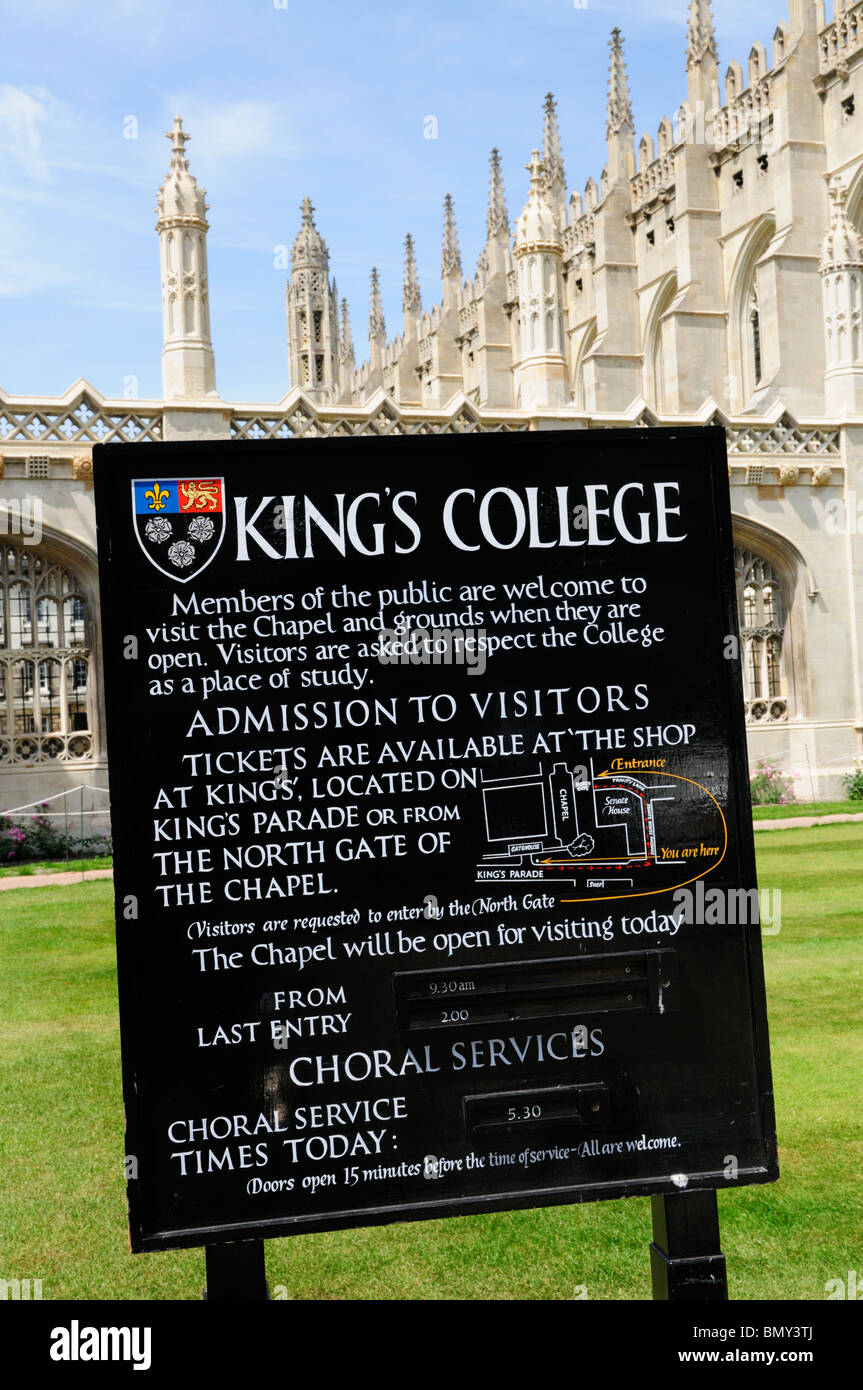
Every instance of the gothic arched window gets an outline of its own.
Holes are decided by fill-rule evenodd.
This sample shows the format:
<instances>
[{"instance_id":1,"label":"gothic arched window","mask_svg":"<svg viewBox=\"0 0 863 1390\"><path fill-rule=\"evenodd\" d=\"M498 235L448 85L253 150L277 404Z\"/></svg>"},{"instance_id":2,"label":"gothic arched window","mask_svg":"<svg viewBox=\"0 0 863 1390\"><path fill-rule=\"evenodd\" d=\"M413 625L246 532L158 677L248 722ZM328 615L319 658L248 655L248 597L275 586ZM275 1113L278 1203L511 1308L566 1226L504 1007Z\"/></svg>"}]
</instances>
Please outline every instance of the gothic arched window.
<instances>
[{"instance_id":1,"label":"gothic arched window","mask_svg":"<svg viewBox=\"0 0 863 1390\"><path fill-rule=\"evenodd\" d=\"M750 340L750 351L753 373L753 381L756 388L760 384L762 376L761 336L757 284L753 281L750 293L749 306Z\"/></svg>"},{"instance_id":2,"label":"gothic arched window","mask_svg":"<svg viewBox=\"0 0 863 1390\"><path fill-rule=\"evenodd\" d=\"M583 332L575 356L573 379L573 399L577 409L585 410L586 406L585 383L585 362L597 338L596 319L592 319Z\"/></svg>"},{"instance_id":3,"label":"gothic arched window","mask_svg":"<svg viewBox=\"0 0 863 1390\"><path fill-rule=\"evenodd\" d=\"M82 760L92 757L90 651L87 642L86 598L74 572L35 549L6 544L0 546L0 764Z\"/></svg>"},{"instance_id":4,"label":"gothic arched window","mask_svg":"<svg viewBox=\"0 0 863 1390\"><path fill-rule=\"evenodd\" d=\"M747 718L759 722L786 719L788 712L788 693L785 688L782 655L786 608L781 580L769 561L748 550L737 547L734 552L744 687Z\"/></svg>"},{"instance_id":5,"label":"gothic arched window","mask_svg":"<svg viewBox=\"0 0 863 1390\"><path fill-rule=\"evenodd\" d=\"M646 324L644 359L644 393L649 405L660 414L669 408L669 395L666 378L671 365L666 358L666 335L671 331L665 317L678 292L676 276L672 273L657 290Z\"/></svg>"},{"instance_id":6,"label":"gothic arched window","mask_svg":"<svg viewBox=\"0 0 863 1390\"><path fill-rule=\"evenodd\" d=\"M775 219L765 215L752 227L737 257L730 283L728 331L729 371L728 393L731 410L743 410L757 391L762 389L772 379L777 367L777 339L773 285L767 254L775 234Z\"/></svg>"}]
</instances>

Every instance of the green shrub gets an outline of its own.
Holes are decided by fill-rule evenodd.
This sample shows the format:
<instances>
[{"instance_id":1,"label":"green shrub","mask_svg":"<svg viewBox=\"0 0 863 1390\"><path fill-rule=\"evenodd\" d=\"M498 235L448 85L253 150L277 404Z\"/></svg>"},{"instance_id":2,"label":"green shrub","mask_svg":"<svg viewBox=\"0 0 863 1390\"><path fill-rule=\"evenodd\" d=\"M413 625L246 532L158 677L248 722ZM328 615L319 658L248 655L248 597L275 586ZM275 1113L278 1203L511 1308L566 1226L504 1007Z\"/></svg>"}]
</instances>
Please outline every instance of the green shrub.
<instances>
[{"instance_id":1,"label":"green shrub","mask_svg":"<svg viewBox=\"0 0 863 1390\"><path fill-rule=\"evenodd\" d=\"M844 775L842 780L846 793L847 800L863 800L863 770L857 769L854 773Z\"/></svg>"},{"instance_id":2,"label":"green shrub","mask_svg":"<svg viewBox=\"0 0 863 1390\"><path fill-rule=\"evenodd\" d=\"M754 805L789 804L796 800L793 783L800 774L785 774L766 759L762 758L756 764L756 773L750 777L751 800Z\"/></svg>"},{"instance_id":3,"label":"green shrub","mask_svg":"<svg viewBox=\"0 0 863 1390\"><path fill-rule=\"evenodd\" d=\"M78 835L66 835L45 815L38 814L21 820L15 820L0 814L0 862L8 863L93 857L111 854L110 839L102 834ZM46 810L49 803L41 803L40 811Z\"/></svg>"}]
</instances>

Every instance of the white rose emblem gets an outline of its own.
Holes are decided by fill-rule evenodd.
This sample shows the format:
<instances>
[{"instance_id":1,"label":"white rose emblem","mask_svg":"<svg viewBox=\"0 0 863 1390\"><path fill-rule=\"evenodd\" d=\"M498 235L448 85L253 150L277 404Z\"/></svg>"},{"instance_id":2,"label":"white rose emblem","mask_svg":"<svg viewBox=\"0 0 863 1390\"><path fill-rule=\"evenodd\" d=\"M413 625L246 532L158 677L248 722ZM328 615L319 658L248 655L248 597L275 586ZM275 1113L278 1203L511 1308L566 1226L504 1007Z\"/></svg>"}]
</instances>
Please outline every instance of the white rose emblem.
<instances>
[{"instance_id":1,"label":"white rose emblem","mask_svg":"<svg viewBox=\"0 0 863 1390\"><path fill-rule=\"evenodd\" d=\"M172 527L170 522L164 518L153 518L148 521L145 527L145 533L149 541L159 544L165 541L172 533Z\"/></svg>"},{"instance_id":2,"label":"white rose emblem","mask_svg":"<svg viewBox=\"0 0 863 1390\"><path fill-rule=\"evenodd\" d=\"M211 539L214 533L214 524L211 518L200 516L193 518L189 525L188 534L191 539L198 542L205 542Z\"/></svg>"},{"instance_id":3,"label":"white rose emblem","mask_svg":"<svg viewBox=\"0 0 863 1390\"><path fill-rule=\"evenodd\" d=\"M194 546L187 542L180 540L168 548L168 557L173 565L179 568L183 568L187 567L193 563L195 556Z\"/></svg>"}]
</instances>

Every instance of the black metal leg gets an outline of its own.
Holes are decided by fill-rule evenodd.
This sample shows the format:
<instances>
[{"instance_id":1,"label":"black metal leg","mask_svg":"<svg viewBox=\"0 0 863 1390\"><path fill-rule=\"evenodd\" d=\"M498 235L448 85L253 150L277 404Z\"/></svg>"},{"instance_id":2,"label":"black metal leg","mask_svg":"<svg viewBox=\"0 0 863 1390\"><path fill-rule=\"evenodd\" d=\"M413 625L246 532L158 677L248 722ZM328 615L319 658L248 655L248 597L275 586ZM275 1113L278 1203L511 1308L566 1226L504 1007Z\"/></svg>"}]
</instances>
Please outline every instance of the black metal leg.
<instances>
[{"instance_id":1,"label":"black metal leg","mask_svg":"<svg viewBox=\"0 0 863 1390\"><path fill-rule=\"evenodd\" d=\"M726 1261L721 1251L716 1191L703 1191L652 1197L653 1241L650 1248L653 1299L661 1301L727 1300Z\"/></svg>"},{"instance_id":2,"label":"black metal leg","mask_svg":"<svg viewBox=\"0 0 863 1390\"><path fill-rule=\"evenodd\" d=\"M269 1291L266 1280L263 1242L258 1239L239 1242L206 1246L206 1285L203 1296L206 1301L264 1301L269 1299Z\"/></svg>"}]
</instances>

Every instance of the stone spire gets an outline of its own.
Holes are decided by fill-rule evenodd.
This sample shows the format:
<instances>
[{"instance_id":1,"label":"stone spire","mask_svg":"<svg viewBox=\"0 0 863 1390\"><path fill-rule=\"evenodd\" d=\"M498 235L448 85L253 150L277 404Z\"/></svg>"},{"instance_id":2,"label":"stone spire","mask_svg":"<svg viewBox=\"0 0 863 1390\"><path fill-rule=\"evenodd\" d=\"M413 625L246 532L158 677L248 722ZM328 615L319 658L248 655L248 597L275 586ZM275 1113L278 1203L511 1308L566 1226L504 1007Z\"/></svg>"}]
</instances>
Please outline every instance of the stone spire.
<instances>
[{"instance_id":1,"label":"stone spire","mask_svg":"<svg viewBox=\"0 0 863 1390\"><path fill-rule=\"evenodd\" d=\"M710 0L691 0L687 34L686 64L687 68L688 100L692 107L699 101L712 104L716 100L718 55L710 4Z\"/></svg>"},{"instance_id":2,"label":"stone spire","mask_svg":"<svg viewBox=\"0 0 863 1390\"><path fill-rule=\"evenodd\" d=\"M507 209L498 148L493 148L490 158L490 181L487 223L487 229L489 240L508 233L509 229Z\"/></svg>"},{"instance_id":3,"label":"stone spire","mask_svg":"<svg viewBox=\"0 0 863 1390\"><path fill-rule=\"evenodd\" d=\"M216 395L215 365L210 332L206 236L207 230L205 190L199 188L189 169L185 146L190 136L183 131L181 118L175 115L172 130L165 134L172 144L170 168L157 196L157 230L159 234L163 319L162 377L164 398L169 399L195 399Z\"/></svg>"},{"instance_id":4,"label":"stone spire","mask_svg":"<svg viewBox=\"0 0 863 1390\"><path fill-rule=\"evenodd\" d=\"M818 0L789 0L789 25L792 33L802 30L816 31L824 26L823 11L820 10ZM850 10L855 0L838 0L833 7L833 17L838 19L840 12Z\"/></svg>"},{"instance_id":5,"label":"stone spire","mask_svg":"<svg viewBox=\"0 0 863 1390\"><path fill-rule=\"evenodd\" d=\"M167 218L185 216L195 218L207 231L205 191L198 188L196 181L190 172L188 158L185 151L185 145L192 138L183 130L181 116L175 115L171 131L165 133L172 144L172 154L168 173L157 195L157 211L160 223Z\"/></svg>"},{"instance_id":6,"label":"stone spire","mask_svg":"<svg viewBox=\"0 0 863 1390\"><path fill-rule=\"evenodd\" d=\"M635 172L634 124L623 52L623 41L620 29L616 26L612 31L609 43L610 53L606 135L609 154L607 172L610 183L628 179Z\"/></svg>"},{"instance_id":7,"label":"stone spire","mask_svg":"<svg viewBox=\"0 0 863 1390\"><path fill-rule=\"evenodd\" d=\"M562 246L559 223L551 199L551 189L543 161L535 148L528 167L531 177L528 201L516 223L514 255L517 270L520 355L516 375L516 403L526 410L567 405L570 400L563 349L563 321Z\"/></svg>"},{"instance_id":8,"label":"stone spire","mask_svg":"<svg viewBox=\"0 0 863 1390\"><path fill-rule=\"evenodd\" d=\"M315 224L313 204L306 195L300 205L301 225L291 250L291 275L287 290L288 342L292 385L300 385L314 400L333 401L338 385L338 304L335 284L330 285L328 249Z\"/></svg>"},{"instance_id":9,"label":"stone spire","mask_svg":"<svg viewBox=\"0 0 863 1390\"><path fill-rule=\"evenodd\" d=\"M557 117L556 104L553 94L550 92L546 95L544 109L544 128L542 161L548 183L552 206L561 228L566 224L566 179Z\"/></svg>"},{"instance_id":10,"label":"stone spire","mask_svg":"<svg viewBox=\"0 0 863 1390\"><path fill-rule=\"evenodd\" d=\"M293 245L291 253L292 268L295 270L303 268L319 268L328 269L329 260L327 247L315 225L314 218L314 208L307 195L303 200L300 208L301 214L301 226Z\"/></svg>"},{"instance_id":11,"label":"stone spire","mask_svg":"<svg viewBox=\"0 0 863 1390\"><path fill-rule=\"evenodd\" d=\"M623 125L627 125L632 129L634 125L624 58L622 34L619 28L614 27L609 41L610 55L607 118L607 134L609 138L620 131Z\"/></svg>"},{"instance_id":12,"label":"stone spire","mask_svg":"<svg viewBox=\"0 0 863 1390\"><path fill-rule=\"evenodd\" d=\"M444 225L442 255L442 275L444 279L454 276L460 278L462 273L462 266L455 219L453 200L451 195L447 193L444 203Z\"/></svg>"},{"instance_id":13,"label":"stone spire","mask_svg":"<svg viewBox=\"0 0 863 1390\"><path fill-rule=\"evenodd\" d=\"M557 177L565 185L565 174L554 94L550 92L546 94L544 109L544 137L542 161L544 165L549 183L553 184Z\"/></svg>"},{"instance_id":14,"label":"stone spire","mask_svg":"<svg viewBox=\"0 0 863 1390\"><path fill-rule=\"evenodd\" d=\"M413 239L409 232L405 237L404 254L403 309L405 314L421 312L421 295Z\"/></svg>"},{"instance_id":15,"label":"stone spire","mask_svg":"<svg viewBox=\"0 0 863 1390\"><path fill-rule=\"evenodd\" d=\"M462 266L452 196L447 193L444 203L444 220L442 254L443 308L459 307L461 299Z\"/></svg>"},{"instance_id":16,"label":"stone spire","mask_svg":"<svg viewBox=\"0 0 863 1390\"><path fill-rule=\"evenodd\" d=\"M371 272L370 285L369 339L385 338L386 330L381 297L379 275L377 268L373 267Z\"/></svg>"},{"instance_id":17,"label":"stone spire","mask_svg":"<svg viewBox=\"0 0 863 1390\"><path fill-rule=\"evenodd\" d=\"M367 381L376 385L380 384L386 349L386 330L381 295L378 268L373 266L370 278L369 341L369 357Z\"/></svg>"},{"instance_id":18,"label":"stone spire","mask_svg":"<svg viewBox=\"0 0 863 1390\"><path fill-rule=\"evenodd\" d=\"M341 317L338 353L340 364L353 366L355 360L354 355L354 349L347 300L343 298L341 302Z\"/></svg>"},{"instance_id":19,"label":"stone spire","mask_svg":"<svg viewBox=\"0 0 863 1390\"><path fill-rule=\"evenodd\" d=\"M710 4L710 0L690 0L690 8L687 35L687 46L686 55L687 69L701 63L707 54L713 59L714 63L718 62L718 56Z\"/></svg>"},{"instance_id":20,"label":"stone spire","mask_svg":"<svg viewBox=\"0 0 863 1390\"><path fill-rule=\"evenodd\" d=\"M341 302L341 311L338 323L337 364L337 399L344 401L351 401L354 382L355 358L347 300L343 298Z\"/></svg>"},{"instance_id":21,"label":"stone spire","mask_svg":"<svg viewBox=\"0 0 863 1390\"><path fill-rule=\"evenodd\" d=\"M418 344L423 316L421 294L413 237L408 233L405 238L402 304L403 312L403 326L401 334L385 344L382 385L399 404L420 404Z\"/></svg>"},{"instance_id":22,"label":"stone spire","mask_svg":"<svg viewBox=\"0 0 863 1390\"><path fill-rule=\"evenodd\" d=\"M550 203L549 182L544 163L537 150L533 149L530 164L525 166L530 174L530 185L527 203L516 222L515 256L538 247L549 247L562 252L559 227Z\"/></svg>"}]
</instances>

